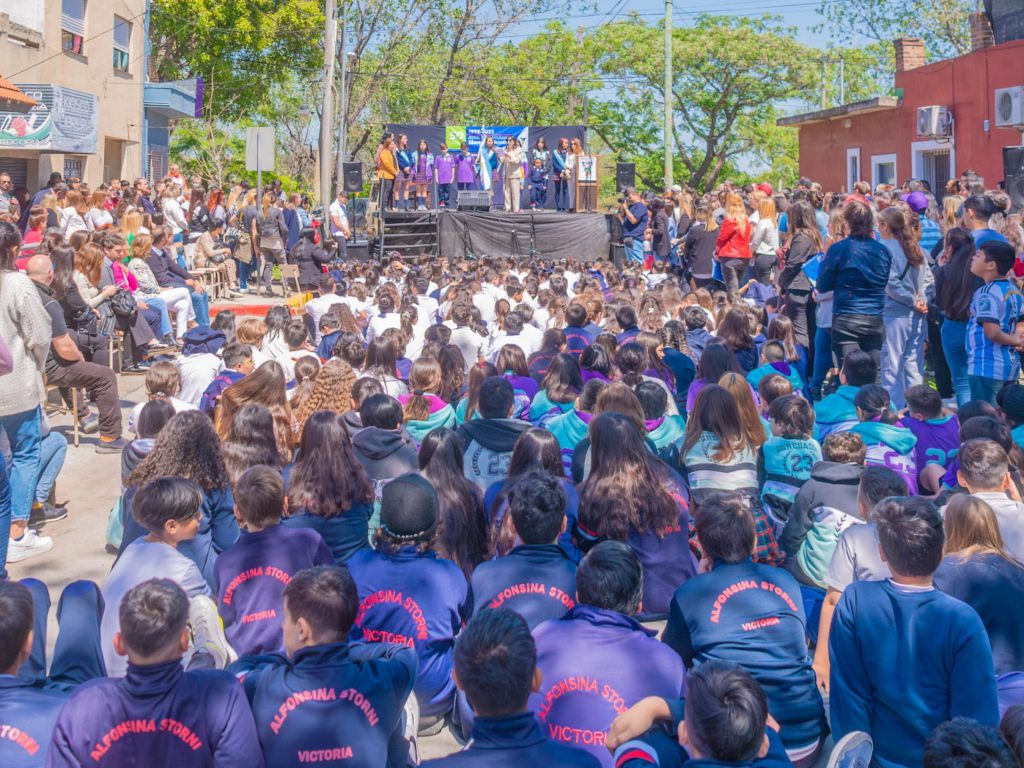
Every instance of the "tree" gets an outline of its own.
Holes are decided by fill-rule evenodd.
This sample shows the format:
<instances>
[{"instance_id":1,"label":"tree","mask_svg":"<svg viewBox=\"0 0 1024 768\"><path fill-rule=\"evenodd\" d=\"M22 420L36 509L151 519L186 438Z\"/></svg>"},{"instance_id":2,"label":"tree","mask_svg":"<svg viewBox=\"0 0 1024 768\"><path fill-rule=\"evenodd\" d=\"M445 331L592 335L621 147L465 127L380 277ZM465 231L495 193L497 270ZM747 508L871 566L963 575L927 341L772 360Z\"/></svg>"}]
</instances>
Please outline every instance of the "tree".
<instances>
[{"instance_id":1,"label":"tree","mask_svg":"<svg viewBox=\"0 0 1024 768\"><path fill-rule=\"evenodd\" d=\"M872 74L881 90L888 92L891 88L894 70L893 41L902 36L920 37L925 41L926 53L932 59L941 59L965 54L970 51L970 39L968 15L977 5L976 0L843 0L839 2L823 0L818 11L824 21L819 28L828 30L832 38L840 43L865 49L874 59Z\"/></svg>"},{"instance_id":2,"label":"tree","mask_svg":"<svg viewBox=\"0 0 1024 768\"><path fill-rule=\"evenodd\" d=\"M709 189L728 174L734 176L738 161L758 150L756 127L775 123L778 101L792 99L808 100L814 94L819 51L796 42L793 33L770 18L700 16L692 27L673 30L673 145L681 173L697 190ZM663 102L662 58L649 53L659 47L663 32L659 26L643 25L636 18L600 28L598 45L606 52L598 62L600 71L621 83L614 98L597 104L598 132L623 159L635 159L646 184L660 187L655 159L660 155Z\"/></svg>"}]
</instances>

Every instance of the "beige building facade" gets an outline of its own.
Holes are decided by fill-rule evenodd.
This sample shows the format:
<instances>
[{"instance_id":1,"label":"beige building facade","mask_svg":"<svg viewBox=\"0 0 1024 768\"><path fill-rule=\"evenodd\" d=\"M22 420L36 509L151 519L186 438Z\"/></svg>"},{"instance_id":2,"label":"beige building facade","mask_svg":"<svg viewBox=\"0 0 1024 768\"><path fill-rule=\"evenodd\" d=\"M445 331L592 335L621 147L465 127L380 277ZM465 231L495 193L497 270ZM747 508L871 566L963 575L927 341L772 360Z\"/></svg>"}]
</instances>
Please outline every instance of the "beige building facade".
<instances>
[{"instance_id":1,"label":"beige building facade","mask_svg":"<svg viewBox=\"0 0 1024 768\"><path fill-rule=\"evenodd\" d=\"M80 179L94 186L114 178L134 178L142 172L146 0L0 0L0 74L40 103L26 114L0 112L0 169L11 173L15 186L23 185L34 191L45 184L52 171Z\"/></svg>"}]
</instances>

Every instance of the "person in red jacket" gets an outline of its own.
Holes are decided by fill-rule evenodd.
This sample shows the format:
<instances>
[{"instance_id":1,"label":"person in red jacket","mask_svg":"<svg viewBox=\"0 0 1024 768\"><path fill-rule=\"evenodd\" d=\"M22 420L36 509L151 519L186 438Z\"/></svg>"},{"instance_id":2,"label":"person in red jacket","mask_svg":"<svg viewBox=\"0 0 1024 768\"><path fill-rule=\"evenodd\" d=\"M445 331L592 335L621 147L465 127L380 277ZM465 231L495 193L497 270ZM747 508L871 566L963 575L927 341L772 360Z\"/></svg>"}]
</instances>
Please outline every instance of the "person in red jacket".
<instances>
[{"instance_id":1,"label":"person in red jacket","mask_svg":"<svg viewBox=\"0 0 1024 768\"><path fill-rule=\"evenodd\" d=\"M726 216L722 223L716 242L716 255L721 267L724 282L728 291L737 291L751 260L750 242L752 226L747 217L746 209L741 196L737 193L732 192L727 195L725 205Z\"/></svg>"}]
</instances>

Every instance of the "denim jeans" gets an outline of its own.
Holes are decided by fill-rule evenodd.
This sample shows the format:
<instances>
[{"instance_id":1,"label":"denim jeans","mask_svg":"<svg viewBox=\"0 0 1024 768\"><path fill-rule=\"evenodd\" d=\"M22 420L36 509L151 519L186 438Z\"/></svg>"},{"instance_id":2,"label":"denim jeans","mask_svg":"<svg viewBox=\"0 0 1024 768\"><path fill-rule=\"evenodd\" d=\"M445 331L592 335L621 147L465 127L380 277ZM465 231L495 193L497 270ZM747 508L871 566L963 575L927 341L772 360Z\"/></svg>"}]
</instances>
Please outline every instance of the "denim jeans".
<instances>
[{"instance_id":1,"label":"denim jeans","mask_svg":"<svg viewBox=\"0 0 1024 768\"><path fill-rule=\"evenodd\" d=\"M816 330L814 340L814 360L813 371L810 382L810 389L813 394L818 395L823 385L825 377L832 366L831 335L831 328L825 328L818 326Z\"/></svg>"},{"instance_id":2,"label":"denim jeans","mask_svg":"<svg viewBox=\"0 0 1024 768\"><path fill-rule=\"evenodd\" d=\"M153 295L137 294L136 299L144 303L152 309L158 312L160 317L159 326L159 336L162 338L172 333L172 327L167 308L166 300L159 296Z\"/></svg>"},{"instance_id":3,"label":"denim jeans","mask_svg":"<svg viewBox=\"0 0 1024 768\"><path fill-rule=\"evenodd\" d=\"M10 496L9 515L0 510L0 547L5 561L11 518L21 520L29 517L34 498L40 463L41 429L41 411L38 406L32 410L6 416L0 416L0 424L7 433L12 454L10 477Z\"/></svg>"},{"instance_id":4,"label":"denim jeans","mask_svg":"<svg viewBox=\"0 0 1024 768\"><path fill-rule=\"evenodd\" d=\"M892 404L895 409L900 410L905 406L905 392L907 388L923 383L922 370L927 319L926 315L916 312L911 316L885 318L885 338L882 351L881 386L889 391Z\"/></svg>"},{"instance_id":5,"label":"denim jeans","mask_svg":"<svg viewBox=\"0 0 1024 768\"><path fill-rule=\"evenodd\" d=\"M626 258L627 261L642 264L644 256L643 243L643 237L641 233L641 236L632 238L632 247L624 249Z\"/></svg>"},{"instance_id":6,"label":"denim jeans","mask_svg":"<svg viewBox=\"0 0 1024 768\"><path fill-rule=\"evenodd\" d=\"M67 439L60 432L50 431L42 440L40 447L40 456L39 473L35 491L35 501L41 503L46 501L49 497L58 476L64 464L67 452Z\"/></svg>"},{"instance_id":7,"label":"denim jeans","mask_svg":"<svg viewBox=\"0 0 1024 768\"><path fill-rule=\"evenodd\" d=\"M943 352L947 361L951 374L958 407L962 406L971 400L971 389L968 379L968 358L966 344L967 322L944 318L942 323L940 332Z\"/></svg>"},{"instance_id":8,"label":"denim jeans","mask_svg":"<svg viewBox=\"0 0 1024 768\"><path fill-rule=\"evenodd\" d=\"M194 310L197 324L207 326L210 324L209 313L209 296L206 292L191 291L191 300Z\"/></svg>"},{"instance_id":9,"label":"denim jeans","mask_svg":"<svg viewBox=\"0 0 1024 768\"><path fill-rule=\"evenodd\" d=\"M239 283L240 290L247 290L249 278L252 272L253 266L251 262L249 263L244 262L239 259L235 259Z\"/></svg>"},{"instance_id":10,"label":"denim jeans","mask_svg":"<svg viewBox=\"0 0 1024 768\"><path fill-rule=\"evenodd\" d=\"M982 400L988 402L994 406L996 405L996 396L1009 381L978 376L970 375L968 377L971 400Z\"/></svg>"},{"instance_id":11,"label":"denim jeans","mask_svg":"<svg viewBox=\"0 0 1024 768\"><path fill-rule=\"evenodd\" d=\"M58 636L55 644L53 659L47 674L46 654L46 632L51 602L46 585L37 579L29 578L21 582L31 593L34 606L34 634L30 656L19 669L18 676L35 682L42 687L61 690L67 692L92 679L107 676L100 643L100 621L105 606L98 586L94 582L81 580L72 582L63 590L57 608Z\"/></svg>"},{"instance_id":12,"label":"denim jeans","mask_svg":"<svg viewBox=\"0 0 1024 768\"><path fill-rule=\"evenodd\" d=\"M0 580L8 578L5 566L9 539L11 519L11 489L8 470L5 462L0 461Z\"/></svg>"}]
</instances>

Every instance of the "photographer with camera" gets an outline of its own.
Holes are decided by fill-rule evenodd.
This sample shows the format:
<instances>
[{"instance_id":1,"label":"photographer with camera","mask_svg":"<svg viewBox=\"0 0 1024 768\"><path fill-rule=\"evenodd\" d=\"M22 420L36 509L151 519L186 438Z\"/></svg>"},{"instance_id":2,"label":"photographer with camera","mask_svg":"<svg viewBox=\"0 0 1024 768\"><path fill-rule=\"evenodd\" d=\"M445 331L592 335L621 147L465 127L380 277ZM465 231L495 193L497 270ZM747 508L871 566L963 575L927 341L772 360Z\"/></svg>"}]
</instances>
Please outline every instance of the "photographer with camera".
<instances>
[{"instance_id":1,"label":"photographer with camera","mask_svg":"<svg viewBox=\"0 0 1024 768\"><path fill-rule=\"evenodd\" d=\"M643 240L645 231L649 225L650 215L646 204L635 187L627 187L619 201L620 206L618 216L622 224L622 242L626 258L629 262L643 263Z\"/></svg>"}]
</instances>

